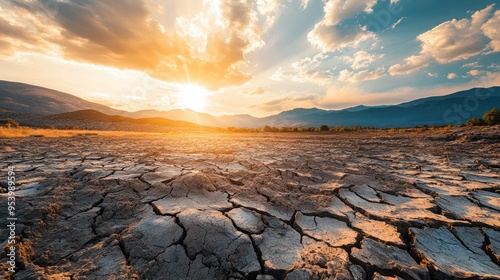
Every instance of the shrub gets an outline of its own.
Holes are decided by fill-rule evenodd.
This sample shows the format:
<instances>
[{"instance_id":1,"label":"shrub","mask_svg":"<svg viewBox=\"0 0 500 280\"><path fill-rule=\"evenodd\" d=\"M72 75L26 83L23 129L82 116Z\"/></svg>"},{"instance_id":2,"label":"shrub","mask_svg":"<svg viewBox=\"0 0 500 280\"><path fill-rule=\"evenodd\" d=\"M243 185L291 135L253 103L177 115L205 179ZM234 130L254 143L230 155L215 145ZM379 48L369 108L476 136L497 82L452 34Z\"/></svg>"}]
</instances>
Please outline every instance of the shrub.
<instances>
[{"instance_id":1,"label":"shrub","mask_svg":"<svg viewBox=\"0 0 500 280\"><path fill-rule=\"evenodd\" d=\"M329 127L326 125L321 125L320 127L320 131L329 131Z\"/></svg>"},{"instance_id":2,"label":"shrub","mask_svg":"<svg viewBox=\"0 0 500 280\"><path fill-rule=\"evenodd\" d=\"M466 126L481 126L486 125L486 122L482 119L477 118L473 118L471 119L466 122Z\"/></svg>"},{"instance_id":3,"label":"shrub","mask_svg":"<svg viewBox=\"0 0 500 280\"><path fill-rule=\"evenodd\" d=\"M6 123L6 127L9 128L14 127L12 128L16 128L20 127L20 124L16 121L10 118L8 118Z\"/></svg>"},{"instance_id":4,"label":"shrub","mask_svg":"<svg viewBox=\"0 0 500 280\"><path fill-rule=\"evenodd\" d=\"M493 109L487 112L483 115L483 120L486 124L491 125L495 125L500 124L500 110L495 107Z\"/></svg>"},{"instance_id":5,"label":"shrub","mask_svg":"<svg viewBox=\"0 0 500 280\"><path fill-rule=\"evenodd\" d=\"M279 130L279 129L275 127L271 127L266 125L263 129L264 132L278 132Z\"/></svg>"}]
</instances>

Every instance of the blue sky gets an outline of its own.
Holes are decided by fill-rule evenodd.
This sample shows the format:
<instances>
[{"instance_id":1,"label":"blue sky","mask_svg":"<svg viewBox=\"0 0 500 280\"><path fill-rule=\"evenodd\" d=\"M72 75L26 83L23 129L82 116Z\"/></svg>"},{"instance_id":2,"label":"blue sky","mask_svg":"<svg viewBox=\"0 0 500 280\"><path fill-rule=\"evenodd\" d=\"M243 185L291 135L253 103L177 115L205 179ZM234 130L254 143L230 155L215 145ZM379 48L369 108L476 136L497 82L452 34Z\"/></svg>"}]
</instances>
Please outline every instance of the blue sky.
<instances>
[{"instance_id":1,"label":"blue sky","mask_svg":"<svg viewBox=\"0 0 500 280\"><path fill-rule=\"evenodd\" d=\"M500 85L500 10L495 1L445 0L441 1L419 0L291 0L287 1L269 0L229 0L207 1L202 0L76 1L42 1L13 0L0 3L0 68L0 79L31 83L68 92L89 100L126 110L189 108L215 114L248 114L263 116L298 107L312 107L336 109L363 104L368 105L393 104L431 95L441 95L468 88Z\"/></svg>"}]
</instances>

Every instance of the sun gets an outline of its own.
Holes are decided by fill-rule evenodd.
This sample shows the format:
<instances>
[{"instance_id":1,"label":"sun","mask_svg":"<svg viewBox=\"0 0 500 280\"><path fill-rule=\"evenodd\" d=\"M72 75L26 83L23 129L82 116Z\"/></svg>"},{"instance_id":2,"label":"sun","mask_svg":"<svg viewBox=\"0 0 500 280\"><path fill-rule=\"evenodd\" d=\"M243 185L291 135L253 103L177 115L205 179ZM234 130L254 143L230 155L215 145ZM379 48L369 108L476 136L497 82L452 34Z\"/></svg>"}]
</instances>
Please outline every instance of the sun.
<instances>
[{"instance_id":1,"label":"sun","mask_svg":"<svg viewBox=\"0 0 500 280\"><path fill-rule=\"evenodd\" d=\"M201 86L188 84L189 85L179 85L179 98L178 103L181 108L186 109L190 109L195 111L199 111L203 109L207 105L206 100L207 95L208 97L208 91Z\"/></svg>"}]
</instances>

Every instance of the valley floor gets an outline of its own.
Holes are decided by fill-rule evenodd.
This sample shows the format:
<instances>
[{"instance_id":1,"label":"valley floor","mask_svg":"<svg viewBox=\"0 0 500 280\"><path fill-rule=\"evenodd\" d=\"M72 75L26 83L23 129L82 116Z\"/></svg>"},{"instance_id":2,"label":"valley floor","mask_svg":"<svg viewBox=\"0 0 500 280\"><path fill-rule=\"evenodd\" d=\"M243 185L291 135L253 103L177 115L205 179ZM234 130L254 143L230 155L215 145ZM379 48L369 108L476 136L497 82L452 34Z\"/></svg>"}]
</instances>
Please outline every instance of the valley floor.
<instances>
[{"instance_id":1,"label":"valley floor","mask_svg":"<svg viewBox=\"0 0 500 280\"><path fill-rule=\"evenodd\" d=\"M500 126L473 128L453 128L442 133L390 133L383 131L328 134L282 133L135 135L109 136L95 135L55 138L0 138L0 185L4 193L0 195L0 218L8 217L8 167L13 165L17 185L15 211L18 261L13 279L461 279L500 279ZM1 276L8 277L8 249L0 253ZM11 231L4 226L0 228L0 239L6 244Z\"/></svg>"}]
</instances>

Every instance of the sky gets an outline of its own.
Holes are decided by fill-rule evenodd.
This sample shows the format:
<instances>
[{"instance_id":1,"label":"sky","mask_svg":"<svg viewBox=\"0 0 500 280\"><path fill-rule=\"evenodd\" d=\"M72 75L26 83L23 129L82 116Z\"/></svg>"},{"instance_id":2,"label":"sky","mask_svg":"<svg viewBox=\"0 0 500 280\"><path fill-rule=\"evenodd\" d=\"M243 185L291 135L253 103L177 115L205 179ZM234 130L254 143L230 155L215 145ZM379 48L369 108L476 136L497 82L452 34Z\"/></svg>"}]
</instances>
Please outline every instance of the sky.
<instances>
[{"instance_id":1,"label":"sky","mask_svg":"<svg viewBox=\"0 0 500 280\"><path fill-rule=\"evenodd\" d=\"M8 0L0 2L0 80L28 83L62 91L115 108L130 111L150 109L163 110L186 108L217 115L232 114L247 114L265 116L296 108L340 109L361 104L368 105L396 104L422 97L447 94L474 87L500 86L500 3L489 0L251 0Z\"/></svg>"}]
</instances>

